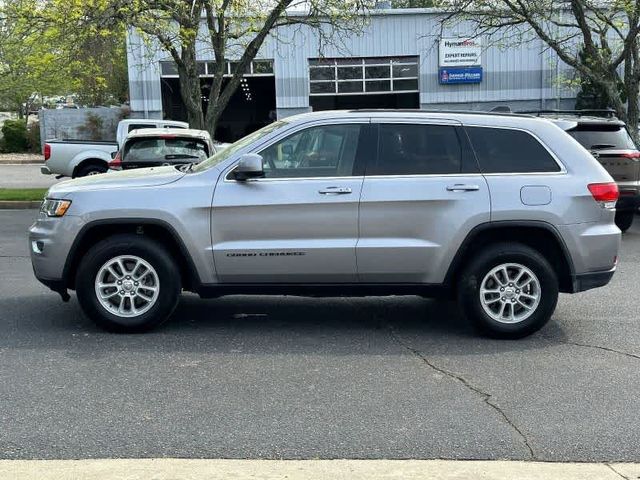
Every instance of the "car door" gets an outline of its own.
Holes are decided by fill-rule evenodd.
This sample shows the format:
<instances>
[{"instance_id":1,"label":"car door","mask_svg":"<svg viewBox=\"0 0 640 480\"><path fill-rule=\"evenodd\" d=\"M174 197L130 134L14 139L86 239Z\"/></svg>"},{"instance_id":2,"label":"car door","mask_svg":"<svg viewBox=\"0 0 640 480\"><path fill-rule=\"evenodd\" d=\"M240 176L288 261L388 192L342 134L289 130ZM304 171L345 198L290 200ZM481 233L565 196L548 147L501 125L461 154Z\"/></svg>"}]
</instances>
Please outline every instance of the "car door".
<instances>
[{"instance_id":1,"label":"car door","mask_svg":"<svg viewBox=\"0 0 640 480\"><path fill-rule=\"evenodd\" d=\"M236 181L231 170L219 181L214 194L212 213L212 245L216 269L220 282L239 283L296 283L355 282L357 278L355 251L358 233L358 204L364 176L356 174L356 164L360 164L359 154L361 134L368 123L335 123L319 124L300 128L257 151L263 158L265 177L246 181Z\"/></svg>"},{"instance_id":2,"label":"car door","mask_svg":"<svg viewBox=\"0 0 640 480\"><path fill-rule=\"evenodd\" d=\"M489 191L484 177L479 173L476 161L464 132L457 123L441 121L437 123L423 122L401 123L381 119L375 122L378 131L377 156L367 163L366 172L361 199L359 225L360 233L357 249L359 281L369 283L405 283L438 284L443 282L449 265L464 239L473 227L490 219Z\"/></svg>"}]
</instances>

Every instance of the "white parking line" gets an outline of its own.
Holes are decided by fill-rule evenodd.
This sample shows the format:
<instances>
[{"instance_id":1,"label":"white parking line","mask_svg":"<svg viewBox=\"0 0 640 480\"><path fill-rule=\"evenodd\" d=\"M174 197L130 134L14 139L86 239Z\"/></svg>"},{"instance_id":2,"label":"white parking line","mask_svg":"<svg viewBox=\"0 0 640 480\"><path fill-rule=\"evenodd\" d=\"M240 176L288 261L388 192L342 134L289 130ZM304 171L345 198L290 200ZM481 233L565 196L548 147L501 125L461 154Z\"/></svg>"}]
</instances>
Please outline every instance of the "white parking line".
<instances>
[{"instance_id":1,"label":"white parking line","mask_svg":"<svg viewBox=\"0 0 640 480\"><path fill-rule=\"evenodd\" d=\"M15 480L189 480L245 479L266 480L284 479L291 480L362 480L391 479L470 480L615 480L637 478L640 473L640 464L568 463L554 463L507 461L392 460L230 460L178 459L96 459L90 460L0 460L0 478Z\"/></svg>"}]
</instances>

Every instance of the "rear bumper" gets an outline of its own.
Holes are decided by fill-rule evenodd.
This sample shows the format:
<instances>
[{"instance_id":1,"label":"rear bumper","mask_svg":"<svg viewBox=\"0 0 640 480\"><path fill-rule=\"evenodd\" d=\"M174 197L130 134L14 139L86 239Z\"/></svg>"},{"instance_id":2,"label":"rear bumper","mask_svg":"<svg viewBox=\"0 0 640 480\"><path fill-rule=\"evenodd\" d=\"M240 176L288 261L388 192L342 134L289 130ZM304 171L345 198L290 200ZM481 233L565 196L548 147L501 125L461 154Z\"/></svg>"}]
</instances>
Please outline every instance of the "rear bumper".
<instances>
[{"instance_id":1,"label":"rear bumper","mask_svg":"<svg viewBox=\"0 0 640 480\"><path fill-rule=\"evenodd\" d=\"M621 189L619 199L616 205L616 211L634 211L640 207L640 193L637 191Z\"/></svg>"},{"instance_id":2,"label":"rear bumper","mask_svg":"<svg viewBox=\"0 0 640 480\"><path fill-rule=\"evenodd\" d=\"M575 275L573 275L573 292L576 293L598 288L608 284L614 275L616 269L615 267L610 270L586 273Z\"/></svg>"}]
</instances>

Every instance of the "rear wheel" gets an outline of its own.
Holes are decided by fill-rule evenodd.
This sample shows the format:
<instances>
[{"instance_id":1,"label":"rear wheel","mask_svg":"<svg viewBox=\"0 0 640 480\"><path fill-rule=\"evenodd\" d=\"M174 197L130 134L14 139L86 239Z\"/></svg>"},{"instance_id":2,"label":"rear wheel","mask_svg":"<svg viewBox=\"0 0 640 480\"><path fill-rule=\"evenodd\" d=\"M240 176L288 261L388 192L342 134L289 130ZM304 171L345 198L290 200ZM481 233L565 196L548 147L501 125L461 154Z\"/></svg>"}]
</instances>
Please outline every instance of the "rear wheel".
<instances>
[{"instance_id":1,"label":"rear wheel","mask_svg":"<svg viewBox=\"0 0 640 480\"><path fill-rule=\"evenodd\" d=\"M137 332L149 330L163 323L175 309L181 289L179 269L163 246L152 240L138 235L119 235L105 239L86 253L80 265L76 280L76 290L79 302L84 312L101 327L111 331L126 332Z\"/></svg>"},{"instance_id":2,"label":"rear wheel","mask_svg":"<svg viewBox=\"0 0 640 480\"><path fill-rule=\"evenodd\" d=\"M634 218L634 211L622 211L620 212L616 212L615 218L615 222L619 229L623 232L625 232L632 226Z\"/></svg>"},{"instance_id":3,"label":"rear wheel","mask_svg":"<svg viewBox=\"0 0 640 480\"><path fill-rule=\"evenodd\" d=\"M106 165L94 164L89 164L79 168L75 176L76 178L81 177L105 173L108 169Z\"/></svg>"},{"instance_id":4,"label":"rear wheel","mask_svg":"<svg viewBox=\"0 0 640 480\"><path fill-rule=\"evenodd\" d=\"M548 322L556 307L559 289L557 276L550 264L539 252L525 245L517 243L502 243L489 246L473 259L464 270L461 276L458 291L458 300L466 317L470 319L481 332L490 336L502 338L518 338L526 336L538 330Z\"/></svg>"}]
</instances>

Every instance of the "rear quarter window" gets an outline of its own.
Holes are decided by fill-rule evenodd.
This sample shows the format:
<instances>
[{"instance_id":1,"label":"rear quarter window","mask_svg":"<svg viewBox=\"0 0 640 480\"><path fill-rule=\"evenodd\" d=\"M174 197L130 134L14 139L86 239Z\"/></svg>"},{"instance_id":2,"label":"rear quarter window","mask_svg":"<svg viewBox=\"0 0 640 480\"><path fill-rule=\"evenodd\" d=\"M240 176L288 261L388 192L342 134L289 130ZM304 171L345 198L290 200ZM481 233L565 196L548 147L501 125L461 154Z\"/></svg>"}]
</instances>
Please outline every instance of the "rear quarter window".
<instances>
[{"instance_id":1,"label":"rear quarter window","mask_svg":"<svg viewBox=\"0 0 640 480\"><path fill-rule=\"evenodd\" d=\"M466 129L482 173L522 173L559 172L561 168L549 152L534 136L527 132L513 129L486 127L467 127Z\"/></svg>"}]
</instances>

